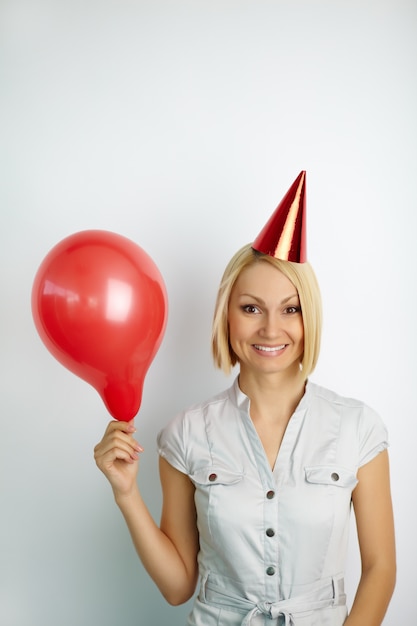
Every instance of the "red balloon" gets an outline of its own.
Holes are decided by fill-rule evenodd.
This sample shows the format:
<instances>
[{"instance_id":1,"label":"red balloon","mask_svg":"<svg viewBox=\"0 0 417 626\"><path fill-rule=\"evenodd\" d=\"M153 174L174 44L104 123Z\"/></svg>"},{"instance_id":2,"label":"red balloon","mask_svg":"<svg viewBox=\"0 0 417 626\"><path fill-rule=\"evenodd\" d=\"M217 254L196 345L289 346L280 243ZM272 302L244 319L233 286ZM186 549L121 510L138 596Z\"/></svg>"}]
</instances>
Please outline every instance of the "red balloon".
<instances>
[{"instance_id":1,"label":"red balloon","mask_svg":"<svg viewBox=\"0 0 417 626\"><path fill-rule=\"evenodd\" d=\"M131 240L112 232L97 230L89 230L76 233L59 242L46 256L36 274L32 290L32 312L36 328L44 344L55 358L73 373L89 383L98 391L111 415L118 420L129 421L138 413L141 404L144 378L163 338L167 319L167 297L164 282L158 269L148 254Z\"/></svg>"}]
</instances>

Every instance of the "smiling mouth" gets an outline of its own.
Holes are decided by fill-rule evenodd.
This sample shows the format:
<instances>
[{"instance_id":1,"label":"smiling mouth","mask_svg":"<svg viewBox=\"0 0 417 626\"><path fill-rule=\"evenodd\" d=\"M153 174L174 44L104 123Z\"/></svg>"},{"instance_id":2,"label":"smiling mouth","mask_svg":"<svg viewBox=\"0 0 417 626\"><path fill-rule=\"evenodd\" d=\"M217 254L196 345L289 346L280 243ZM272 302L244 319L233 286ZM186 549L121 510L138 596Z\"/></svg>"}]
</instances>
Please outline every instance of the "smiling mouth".
<instances>
[{"instance_id":1,"label":"smiling mouth","mask_svg":"<svg viewBox=\"0 0 417 626\"><path fill-rule=\"evenodd\" d=\"M254 344L254 348L260 351L267 352L275 352L283 350L286 346L286 344L284 344L276 346L266 346L262 345Z\"/></svg>"}]
</instances>

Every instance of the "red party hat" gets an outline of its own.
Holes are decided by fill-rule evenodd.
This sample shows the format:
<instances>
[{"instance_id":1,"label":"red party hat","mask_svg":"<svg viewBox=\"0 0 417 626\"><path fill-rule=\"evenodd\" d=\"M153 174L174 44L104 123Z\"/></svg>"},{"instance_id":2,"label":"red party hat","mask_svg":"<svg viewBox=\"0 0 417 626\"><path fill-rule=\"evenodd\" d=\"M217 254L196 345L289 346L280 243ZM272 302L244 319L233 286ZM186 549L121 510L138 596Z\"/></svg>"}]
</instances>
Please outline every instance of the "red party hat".
<instances>
[{"instance_id":1,"label":"red party hat","mask_svg":"<svg viewBox=\"0 0 417 626\"><path fill-rule=\"evenodd\" d=\"M300 263L306 263L306 171L301 171L299 175L283 198L267 223L252 244L253 249L262 253L282 260Z\"/></svg>"}]
</instances>

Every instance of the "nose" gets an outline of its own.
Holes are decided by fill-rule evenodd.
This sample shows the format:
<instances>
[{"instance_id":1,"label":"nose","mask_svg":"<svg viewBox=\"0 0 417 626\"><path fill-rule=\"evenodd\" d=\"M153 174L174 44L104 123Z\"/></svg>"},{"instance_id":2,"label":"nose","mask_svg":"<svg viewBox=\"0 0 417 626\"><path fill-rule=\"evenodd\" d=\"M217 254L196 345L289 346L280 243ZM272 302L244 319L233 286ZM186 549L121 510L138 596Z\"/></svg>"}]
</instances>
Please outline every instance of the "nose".
<instances>
[{"instance_id":1,"label":"nose","mask_svg":"<svg viewBox=\"0 0 417 626\"><path fill-rule=\"evenodd\" d=\"M260 334L267 338L276 338L280 333L282 329L282 325L281 322L280 317L281 316L269 313L263 317L263 324L260 330Z\"/></svg>"}]
</instances>

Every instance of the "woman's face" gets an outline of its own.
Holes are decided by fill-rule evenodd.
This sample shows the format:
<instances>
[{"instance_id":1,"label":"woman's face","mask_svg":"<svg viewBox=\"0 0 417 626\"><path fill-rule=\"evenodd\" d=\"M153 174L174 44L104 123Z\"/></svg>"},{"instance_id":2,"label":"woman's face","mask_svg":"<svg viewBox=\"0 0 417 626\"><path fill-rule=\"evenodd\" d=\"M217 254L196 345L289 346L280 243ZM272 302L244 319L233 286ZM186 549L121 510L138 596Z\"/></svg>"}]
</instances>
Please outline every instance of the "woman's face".
<instances>
[{"instance_id":1,"label":"woman's face","mask_svg":"<svg viewBox=\"0 0 417 626\"><path fill-rule=\"evenodd\" d=\"M281 272L269 263L259 262L243 270L232 289L228 312L229 338L231 346L239 361L241 369L247 368L266 373L299 371L299 365L304 349L304 333L302 315L298 293L292 282Z\"/></svg>"}]
</instances>

